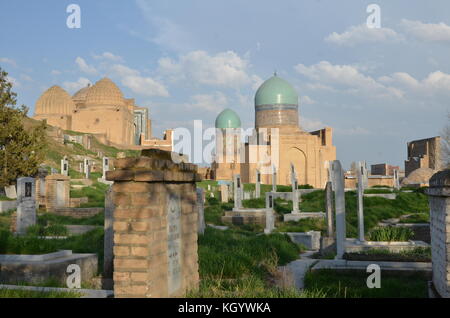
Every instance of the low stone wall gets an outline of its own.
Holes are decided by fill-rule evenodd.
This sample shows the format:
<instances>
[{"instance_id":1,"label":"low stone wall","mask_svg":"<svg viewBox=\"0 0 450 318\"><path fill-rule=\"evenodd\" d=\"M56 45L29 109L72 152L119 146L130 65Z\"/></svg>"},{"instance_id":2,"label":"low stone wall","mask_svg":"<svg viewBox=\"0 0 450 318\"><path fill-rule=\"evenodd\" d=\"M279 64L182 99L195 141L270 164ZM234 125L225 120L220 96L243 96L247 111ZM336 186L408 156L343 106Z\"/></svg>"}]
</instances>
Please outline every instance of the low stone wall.
<instances>
[{"instance_id":1,"label":"low stone wall","mask_svg":"<svg viewBox=\"0 0 450 318\"><path fill-rule=\"evenodd\" d=\"M414 241L421 241L425 242L429 244L431 243L430 224L428 223L399 223L394 226L400 227L404 227L409 228L415 233L411 239Z\"/></svg>"},{"instance_id":2,"label":"low stone wall","mask_svg":"<svg viewBox=\"0 0 450 318\"><path fill-rule=\"evenodd\" d=\"M281 232L281 234L287 234L294 243L301 244L305 246L308 250L319 250L320 248L321 232L319 231L310 231L306 232L289 232L285 233Z\"/></svg>"},{"instance_id":3,"label":"low stone wall","mask_svg":"<svg viewBox=\"0 0 450 318\"><path fill-rule=\"evenodd\" d=\"M82 197L80 198L70 198L69 205L69 207L74 208L78 208L82 204L88 203L88 197Z\"/></svg>"},{"instance_id":4,"label":"low stone wall","mask_svg":"<svg viewBox=\"0 0 450 318\"><path fill-rule=\"evenodd\" d=\"M379 197L391 200L395 200L396 198L396 194L394 193L388 194L390 193L380 193L378 194L364 194L364 197Z\"/></svg>"},{"instance_id":5,"label":"low stone wall","mask_svg":"<svg viewBox=\"0 0 450 318\"><path fill-rule=\"evenodd\" d=\"M395 253L408 250L412 250L419 247L425 248L431 246L425 242L419 241L412 241L412 240L404 242L381 242L369 241L361 242L356 239L346 239L345 244L345 253L353 253L366 251L376 249L381 249L388 250Z\"/></svg>"},{"instance_id":6,"label":"low stone wall","mask_svg":"<svg viewBox=\"0 0 450 318\"><path fill-rule=\"evenodd\" d=\"M75 218L86 218L91 217L100 213L103 213L104 208L62 208L52 211L51 213L64 216L69 216Z\"/></svg>"},{"instance_id":7,"label":"low stone wall","mask_svg":"<svg viewBox=\"0 0 450 318\"><path fill-rule=\"evenodd\" d=\"M39 255L0 255L0 282L6 284L15 284L23 282L34 284L38 284L49 280L50 279L55 279L59 282L65 284L68 276L67 271L67 267L71 264L76 264L80 266L81 272L81 282L88 282L97 274L98 266L97 254L73 254L72 251L60 251L54 253Z\"/></svg>"},{"instance_id":8,"label":"low stone wall","mask_svg":"<svg viewBox=\"0 0 450 318\"><path fill-rule=\"evenodd\" d=\"M0 201L0 213L5 212L9 210L12 210L17 208L17 202L15 201Z\"/></svg>"}]
</instances>

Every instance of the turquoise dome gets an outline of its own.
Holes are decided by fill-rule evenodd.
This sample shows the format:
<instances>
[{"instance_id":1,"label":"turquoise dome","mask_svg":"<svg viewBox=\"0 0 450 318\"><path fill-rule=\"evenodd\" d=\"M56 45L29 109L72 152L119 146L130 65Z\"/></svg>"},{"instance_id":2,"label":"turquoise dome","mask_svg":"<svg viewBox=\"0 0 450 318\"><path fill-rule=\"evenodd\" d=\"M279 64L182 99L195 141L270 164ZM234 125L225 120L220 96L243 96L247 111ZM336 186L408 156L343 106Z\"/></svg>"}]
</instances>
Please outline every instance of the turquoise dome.
<instances>
[{"instance_id":1,"label":"turquoise dome","mask_svg":"<svg viewBox=\"0 0 450 318\"><path fill-rule=\"evenodd\" d=\"M218 128L224 129L229 128L240 128L241 126L241 121L238 115L233 110L226 108L228 109L223 110L217 117L215 123L215 127Z\"/></svg>"},{"instance_id":2,"label":"turquoise dome","mask_svg":"<svg viewBox=\"0 0 450 318\"><path fill-rule=\"evenodd\" d=\"M265 105L282 104L298 105L298 95L295 89L290 83L283 79L279 77L276 74L270 78L263 83L258 89L255 96L255 106Z\"/></svg>"}]
</instances>

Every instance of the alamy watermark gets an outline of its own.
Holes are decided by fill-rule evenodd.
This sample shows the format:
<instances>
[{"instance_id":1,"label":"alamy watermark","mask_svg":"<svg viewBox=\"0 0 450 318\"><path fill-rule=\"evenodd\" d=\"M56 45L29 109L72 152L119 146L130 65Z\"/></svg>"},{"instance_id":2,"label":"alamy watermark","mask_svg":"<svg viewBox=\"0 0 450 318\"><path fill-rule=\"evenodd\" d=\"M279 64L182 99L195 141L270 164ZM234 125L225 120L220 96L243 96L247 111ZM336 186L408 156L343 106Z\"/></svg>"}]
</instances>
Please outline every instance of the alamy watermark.
<instances>
[{"instance_id":1,"label":"alamy watermark","mask_svg":"<svg viewBox=\"0 0 450 318\"><path fill-rule=\"evenodd\" d=\"M81 9L79 5L77 4L71 4L67 6L66 11L66 12L71 14L67 17L66 24L68 28L72 29L76 28L77 29L81 28Z\"/></svg>"}]
</instances>

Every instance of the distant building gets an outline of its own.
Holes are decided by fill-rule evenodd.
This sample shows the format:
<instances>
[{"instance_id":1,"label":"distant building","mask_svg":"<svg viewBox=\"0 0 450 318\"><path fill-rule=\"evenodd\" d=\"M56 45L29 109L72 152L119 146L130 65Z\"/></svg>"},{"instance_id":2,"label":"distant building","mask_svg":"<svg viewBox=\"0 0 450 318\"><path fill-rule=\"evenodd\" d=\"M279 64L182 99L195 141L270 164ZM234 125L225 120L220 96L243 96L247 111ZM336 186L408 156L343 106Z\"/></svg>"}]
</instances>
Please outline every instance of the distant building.
<instances>
[{"instance_id":1,"label":"distant building","mask_svg":"<svg viewBox=\"0 0 450 318\"><path fill-rule=\"evenodd\" d=\"M392 175L394 174L394 170L400 170L400 167L398 166L394 166L384 163L380 164L377 164L371 165L371 175L391 176Z\"/></svg>"},{"instance_id":2,"label":"distant building","mask_svg":"<svg viewBox=\"0 0 450 318\"><path fill-rule=\"evenodd\" d=\"M328 127L312 132L307 132L300 127L298 110L299 105L297 92L292 85L275 74L261 85L255 95L255 126L247 141L240 140L241 124L239 117L235 112L228 109L219 114L216 120L216 129L226 137L216 139L216 151L220 150L217 156L218 162L214 162L212 168L215 179L220 180L232 180L233 174L240 174L244 183L256 183L256 168L261 170L261 180L262 184L270 184L272 180L272 170L265 158L272 156L276 161L276 182L280 185L291 185L291 165L294 166L299 184L309 184L316 188L323 188L327 182L328 176L326 162L336 160L336 149L332 142L332 128ZM278 135L274 135L274 131L278 131ZM262 167L266 168L263 172Z\"/></svg>"},{"instance_id":3,"label":"distant building","mask_svg":"<svg viewBox=\"0 0 450 318\"><path fill-rule=\"evenodd\" d=\"M50 125L66 130L87 133L91 134L98 138L100 142L120 147L133 148L158 148L166 150L173 150L172 130L165 131L166 138L162 139L152 138L151 123L147 108L137 106L134 99L124 98L122 93L118 86L108 78L103 78L93 85L82 88L72 96L59 86L55 85L44 92L36 102L34 119L44 120Z\"/></svg>"},{"instance_id":4,"label":"distant building","mask_svg":"<svg viewBox=\"0 0 450 318\"><path fill-rule=\"evenodd\" d=\"M421 168L429 168L435 171L440 169L441 164L440 155L441 148L440 147L441 141L439 136L436 137L428 138L427 139L415 140L407 143L407 154L408 158L405 162L405 175L407 178L409 174L415 170Z\"/></svg>"}]
</instances>

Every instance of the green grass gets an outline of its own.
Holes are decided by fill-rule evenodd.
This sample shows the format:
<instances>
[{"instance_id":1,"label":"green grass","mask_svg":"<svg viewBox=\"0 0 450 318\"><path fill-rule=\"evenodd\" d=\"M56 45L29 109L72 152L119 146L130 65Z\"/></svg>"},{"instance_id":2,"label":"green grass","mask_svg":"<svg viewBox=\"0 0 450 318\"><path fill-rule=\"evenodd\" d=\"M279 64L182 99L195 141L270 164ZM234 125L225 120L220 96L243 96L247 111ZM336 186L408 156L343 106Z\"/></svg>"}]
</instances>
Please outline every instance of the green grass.
<instances>
[{"instance_id":1,"label":"green grass","mask_svg":"<svg viewBox=\"0 0 450 318\"><path fill-rule=\"evenodd\" d=\"M10 227L11 219L12 214L17 210L9 210L1 214L0 215L0 231L9 231Z\"/></svg>"},{"instance_id":2,"label":"green grass","mask_svg":"<svg viewBox=\"0 0 450 318\"><path fill-rule=\"evenodd\" d=\"M37 236L67 236L68 232L67 228L63 225L59 224L51 224L46 226L38 224L34 224L36 225L29 226L27 229L27 233L28 235Z\"/></svg>"},{"instance_id":3,"label":"green grass","mask_svg":"<svg viewBox=\"0 0 450 318\"><path fill-rule=\"evenodd\" d=\"M390 194L394 193L391 189L383 188L385 189L381 188L374 189L372 188L373 189L368 189L364 190L364 194Z\"/></svg>"},{"instance_id":4,"label":"green grass","mask_svg":"<svg viewBox=\"0 0 450 318\"><path fill-rule=\"evenodd\" d=\"M23 290L0 288L0 298L78 298L82 296L80 293L73 291L74 292L69 292L50 291L52 292L37 291Z\"/></svg>"},{"instance_id":5,"label":"green grass","mask_svg":"<svg viewBox=\"0 0 450 318\"><path fill-rule=\"evenodd\" d=\"M12 199L7 197L3 195L0 195L0 201L16 201L16 199Z\"/></svg>"},{"instance_id":6,"label":"green grass","mask_svg":"<svg viewBox=\"0 0 450 318\"><path fill-rule=\"evenodd\" d=\"M397 273L381 272L381 288L368 288L366 284L367 279L370 274L363 271L340 271L325 269L306 273L305 286L306 291L311 291L322 290L327 298L427 298L427 282L429 279L426 275L419 272L401 274Z\"/></svg>"},{"instance_id":7,"label":"green grass","mask_svg":"<svg viewBox=\"0 0 450 318\"><path fill-rule=\"evenodd\" d=\"M322 235L326 230L326 224L324 218L308 218L306 219L302 219L298 221L293 221L285 222L277 224L275 231L278 232L305 232L313 230L322 232Z\"/></svg>"},{"instance_id":8,"label":"green grass","mask_svg":"<svg viewBox=\"0 0 450 318\"><path fill-rule=\"evenodd\" d=\"M75 253L98 253L98 258L99 270L103 269L103 252L104 248L103 241L103 228L98 228L81 235L71 236L65 239L51 239L53 240L39 238L34 235L16 236L12 235L9 231L0 231L0 254L28 254L33 255L51 253L60 250L71 250Z\"/></svg>"},{"instance_id":9,"label":"green grass","mask_svg":"<svg viewBox=\"0 0 450 318\"><path fill-rule=\"evenodd\" d=\"M382 227L373 229L369 234L369 240L372 241L408 241L413 237L414 233L411 229L403 227L385 226L387 227Z\"/></svg>"},{"instance_id":10,"label":"green grass","mask_svg":"<svg viewBox=\"0 0 450 318\"><path fill-rule=\"evenodd\" d=\"M83 207L104 207L105 193L110 186L99 182L94 182L92 186L86 187L79 189L70 191L70 197L75 198L88 197L88 204L83 204L82 208Z\"/></svg>"},{"instance_id":11,"label":"green grass","mask_svg":"<svg viewBox=\"0 0 450 318\"><path fill-rule=\"evenodd\" d=\"M406 250L398 252L393 252L387 249L378 248L356 253L348 253L344 254L344 258L348 260L362 260L385 261L410 262L431 262L431 247L417 247L411 250Z\"/></svg>"},{"instance_id":12,"label":"green grass","mask_svg":"<svg viewBox=\"0 0 450 318\"><path fill-rule=\"evenodd\" d=\"M408 217L400 219L400 223L429 223L430 221L430 217L429 213L416 213L414 214L408 216Z\"/></svg>"},{"instance_id":13,"label":"green grass","mask_svg":"<svg viewBox=\"0 0 450 318\"><path fill-rule=\"evenodd\" d=\"M76 218L68 216L58 215L45 212L41 214L38 214L37 219L37 223L46 226L51 224L70 225L97 225L104 226L104 214L102 213L86 218Z\"/></svg>"},{"instance_id":14,"label":"green grass","mask_svg":"<svg viewBox=\"0 0 450 318\"><path fill-rule=\"evenodd\" d=\"M273 273L278 265L283 265L298 258L300 247L290 241L288 237L280 234L260 235L246 231L233 229L222 231L211 228L207 228L204 235L199 236L199 267L201 282L200 289L191 293L189 297L289 297L298 297L300 293L290 290L283 291L270 285L267 280L268 276Z\"/></svg>"}]
</instances>

